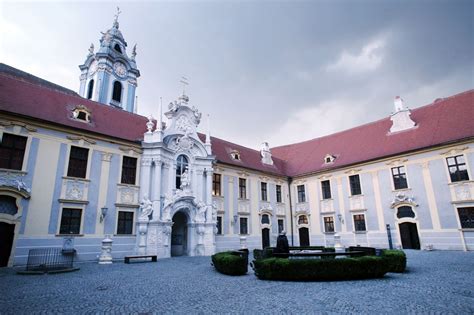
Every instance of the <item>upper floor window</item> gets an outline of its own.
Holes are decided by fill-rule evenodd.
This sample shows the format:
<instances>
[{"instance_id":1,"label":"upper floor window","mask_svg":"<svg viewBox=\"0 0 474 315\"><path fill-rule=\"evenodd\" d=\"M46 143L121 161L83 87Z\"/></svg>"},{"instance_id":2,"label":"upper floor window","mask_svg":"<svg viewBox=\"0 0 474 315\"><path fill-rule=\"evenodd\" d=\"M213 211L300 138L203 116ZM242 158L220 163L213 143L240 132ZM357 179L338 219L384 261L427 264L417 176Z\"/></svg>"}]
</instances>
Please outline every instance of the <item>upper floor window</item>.
<instances>
[{"instance_id":1,"label":"upper floor window","mask_svg":"<svg viewBox=\"0 0 474 315\"><path fill-rule=\"evenodd\" d=\"M179 155L177 159L176 172L176 189L180 189L181 185L181 177L188 167L188 161L187 157L183 155Z\"/></svg>"},{"instance_id":2,"label":"upper floor window","mask_svg":"<svg viewBox=\"0 0 474 315\"><path fill-rule=\"evenodd\" d=\"M298 218L298 224L300 225L304 224L308 224L309 223L308 218L306 215L300 215Z\"/></svg>"},{"instance_id":3,"label":"upper floor window","mask_svg":"<svg viewBox=\"0 0 474 315\"><path fill-rule=\"evenodd\" d=\"M353 216L354 224L354 230L357 231L366 231L365 216L364 214L358 214Z\"/></svg>"},{"instance_id":4,"label":"upper floor window","mask_svg":"<svg viewBox=\"0 0 474 315\"><path fill-rule=\"evenodd\" d=\"M460 221L461 227L461 228L466 229L474 229L474 207L464 207L462 208L458 208L458 213Z\"/></svg>"},{"instance_id":5,"label":"upper floor window","mask_svg":"<svg viewBox=\"0 0 474 315\"><path fill-rule=\"evenodd\" d=\"M133 233L133 229L134 213L130 211L119 211L118 214L117 230L117 234L122 235L129 235Z\"/></svg>"},{"instance_id":6,"label":"upper floor window","mask_svg":"<svg viewBox=\"0 0 474 315\"><path fill-rule=\"evenodd\" d=\"M244 178L239 178L239 198L242 199L246 199L246 179Z\"/></svg>"},{"instance_id":7,"label":"upper floor window","mask_svg":"<svg viewBox=\"0 0 474 315\"><path fill-rule=\"evenodd\" d=\"M404 166L398 166L400 167L395 167L391 169L393 179L394 187L395 190L408 188L407 179L405 170Z\"/></svg>"},{"instance_id":8,"label":"upper floor window","mask_svg":"<svg viewBox=\"0 0 474 315\"><path fill-rule=\"evenodd\" d=\"M27 137L19 136L11 134L4 133L0 140L0 168L18 170L22 169L25 150L26 147Z\"/></svg>"},{"instance_id":9,"label":"upper floor window","mask_svg":"<svg viewBox=\"0 0 474 315\"><path fill-rule=\"evenodd\" d=\"M80 234L81 219L82 213L82 209L70 208L63 208L61 219L60 226L59 234Z\"/></svg>"},{"instance_id":10,"label":"upper floor window","mask_svg":"<svg viewBox=\"0 0 474 315\"><path fill-rule=\"evenodd\" d=\"M351 175L353 176L349 176L349 180L351 193L352 196L361 194L361 190L360 179L359 175Z\"/></svg>"},{"instance_id":11,"label":"upper floor window","mask_svg":"<svg viewBox=\"0 0 474 315\"><path fill-rule=\"evenodd\" d=\"M90 80L88 86L87 99L92 99L93 94L94 80Z\"/></svg>"},{"instance_id":12,"label":"upper floor window","mask_svg":"<svg viewBox=\"0 0 474 315\"><path fill-rule=\"evenodd\" d=\"M123 159L122 164L122 168L121 183L124 184L128 184L135 185L136 181L137 158L130 157L124 156Z\"/></svg>"},{"instance_id":13,"label":"upper floor window","mask_svg":"<svg viewBox=\"0 0 474 315\"><path fill-rule=\"evenodd\" d=\"M261 199L262 201L266 201L268 200L267 191L267 183L265 182L261 182Z\"/></svg>"},{"instance_id":14,"label":"upper floor window","mask_svg":"<svg viewBox=\"0 0 474 315\"><path fill-rule=\"evenodd\" d=\"M119 81L115 81L113 85L113 87L112 100L117 102L119 103L121 102L122 92L122 85Z\"/></svg>"},{"instance_id":15,"label":"upper floor window","mask_svg":"<svg viewBox=\"0 0 474 315\"><path fill-rule=\"evenodd\" d=\"M331 192L330 181L328 180L323 180L325 181L321 181L322 197L324 199L331 199Z\"/></svg>"},{"instance_id":16,"label":"upper floor window","mask_svg":"<svg viewBox=\"0 0 474 315\"><path fill-rule=\"evenodd\" d=\"M270 224L270 218L268 214L263 214L261 218L261 223L264 224Z\"/></svg>"},{"instance_id":17,"label":"upper floor window","mask_svg":"<svg viewBox=\"0 0 474 315\"><path fill-rule=\"evenodd\" d=\"M240 234L248 234L248 218L244 217L240 217Z\"/></svg>"},{"instance_id":18,"label":"upper floor window","mask_svg":"<svg viewBox=\"0 0 474 315\"><path fill-rule=\"evenodd\" d=\"M469 180L468 172L467 171L467 167L463 155L457 155L459 156L449 157L447 159L447 163L450 175L451 181L452 182L456 182L460 181Z\"/></svg>"},{"instance_id":19,"label":"upper floor window","mask_svg":"<svg viewBox=\"0 0 474 315\"><path fill-rule=\"evenodd\" d=\"M221 174L218 174L214 173L213 176L213 190L212 192L214 196L221 196Z\"/></svg>"},{"instance_id":20,"label":"upper floor window","mask_svg":"<svg viewBox=\"0 0 474 315\"><path fill-rule=\"evenodd\" d=\"M88 159L89 149L73 146L71 146L68 168L67 176L74 177L82 178L86 178Z\"/></svg>"},{"instance_id":21,"label":"upper floor window","mask_svg":"<svg viewBox=\"0 0 474 315\"><path fill-rule=\"evenodd\" d=\"M281 203L282 201L282 189L281 185L276 185L276 201L277 203Z\"/></svg>"},{"instance_id":22,"label":"upper floor window","mask_svg":"<svg viewBox=\"0 0 474 315\"><path fill-rule=\"evenodd\" d=\"M324 217L324 231L328 233L331 233L335 231L334 226L334 217L330 216L326 217Z\"/></svg>"},{"instance_id":23,"label":"upper floor window","mask_svg":"<svg viewBox=\"0 0 474 315\"><path fill-rule=\"evenodd\" d=\"M306 202L305 193L305 186L303 185L298 185L297 188L298 199L298 203L302 203Z\"/></svg>"}]
</instances>

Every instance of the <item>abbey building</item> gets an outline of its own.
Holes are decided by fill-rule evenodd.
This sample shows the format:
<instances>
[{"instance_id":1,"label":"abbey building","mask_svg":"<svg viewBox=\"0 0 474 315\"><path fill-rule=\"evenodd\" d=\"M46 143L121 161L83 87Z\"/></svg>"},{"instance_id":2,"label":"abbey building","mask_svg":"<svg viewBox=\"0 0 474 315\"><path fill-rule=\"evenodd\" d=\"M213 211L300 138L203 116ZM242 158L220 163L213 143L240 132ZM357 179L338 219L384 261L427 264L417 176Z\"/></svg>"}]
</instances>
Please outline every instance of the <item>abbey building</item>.
<instances>
[{"instance_id":1,"label":"abbey building","mask_svg":"<svg viewBox=\"0 0 474 315\"><path fill-rule=\"evenodd\" d=\"M80 88L77 93L4 64L0 64L0 266L25 264L29 249L41 247L61 247L72 244L79 260L97 260L102 240L108 235L113 241L112 256L117 259L135 253L154 253L160 258L183 255L210 255L218 251L246 246L252 249L275 245L277 234L285 230L292 245L334 245L334 235L340 235L343 245L393 246L412 249L474 250L474 91L435 100L432 104L411 110L397 96L393 106L387 104L387 118L314 140L272 148L266 143L256 150L211 136L208 127L205 134L198 133L197 128L207 120L185 94L164 108L156 120L135 114L135 93L140 75L136 61L136 46L129 48L115 19L112 28L103 33L97 49L92 45L81 67Z\"/></svg>"}]
</instances>

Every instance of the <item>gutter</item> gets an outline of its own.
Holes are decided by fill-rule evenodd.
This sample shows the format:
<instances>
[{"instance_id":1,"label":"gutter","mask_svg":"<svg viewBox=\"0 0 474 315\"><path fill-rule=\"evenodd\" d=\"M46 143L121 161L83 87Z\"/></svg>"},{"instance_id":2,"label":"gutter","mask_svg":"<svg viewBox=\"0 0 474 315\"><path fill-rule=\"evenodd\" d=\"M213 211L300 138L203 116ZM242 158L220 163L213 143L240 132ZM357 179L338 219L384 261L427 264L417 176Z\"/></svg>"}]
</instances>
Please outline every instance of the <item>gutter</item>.
<instances>
[{"instance_id":1,"label":"gutter","mask_svg":"<svg viewBox=\"0 0 474 315\"><path fill-rule=\"evenodd\" d=\"M290 209L290 214L291 232L291 246L294 246L294 239L293 218L293 210L291 196L291 183L293 179L292 177L288 177L288 194Z\"/></svg>"}]
</instances>

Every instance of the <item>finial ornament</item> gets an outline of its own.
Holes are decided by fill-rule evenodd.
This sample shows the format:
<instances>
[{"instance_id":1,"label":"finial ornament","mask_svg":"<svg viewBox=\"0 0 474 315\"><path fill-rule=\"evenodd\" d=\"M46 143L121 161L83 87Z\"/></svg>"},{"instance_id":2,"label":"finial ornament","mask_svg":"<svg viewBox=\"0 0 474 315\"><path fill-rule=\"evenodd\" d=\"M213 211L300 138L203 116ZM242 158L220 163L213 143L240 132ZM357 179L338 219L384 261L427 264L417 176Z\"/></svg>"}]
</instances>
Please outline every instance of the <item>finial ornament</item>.
<instances>
[{"instance_id":1,"label":"finial ornament","mask_svg":"<svg viewBox=\"0 0 474 315\"><path fill-rule=\"evenodd\" d=\"M115 15L114 16L114 26L118 28L118 18L121 13L122 13L117 5L117 10Z\"/></svg>"},{"instance_id":2,"label":"finial ornament","mask_svg":"<svg viewBox=\"0 0 474 315\"><path fill-rule=\"evenodd\" d=\"M94 53L94 45L92 42L88 50L89 51L89 55L93 55Z\"/></svg>"},{"instance_id":3,"label":"finial ornament","mask_svg":"<svg viewBox=\"0 0 474 315\"><path fill-rule=\"evenodd\" d=\"M136 50L137 44L135 44L132 50L132 51L131 57L134 61L137 53L136 52Z\"/></svg>"},{"instance_id":4,"label":"finial ornament","mask_svg":"<svg viewBox=\"0 0 474 315\"><path fill-rule=\"evenodd\" d=\"M147 130L148 132L146 133L152 133L152 132L154 125L153 121L153 117L150 115L148 118L148 122L146 124Z\"/></svg>"}]
</instances>

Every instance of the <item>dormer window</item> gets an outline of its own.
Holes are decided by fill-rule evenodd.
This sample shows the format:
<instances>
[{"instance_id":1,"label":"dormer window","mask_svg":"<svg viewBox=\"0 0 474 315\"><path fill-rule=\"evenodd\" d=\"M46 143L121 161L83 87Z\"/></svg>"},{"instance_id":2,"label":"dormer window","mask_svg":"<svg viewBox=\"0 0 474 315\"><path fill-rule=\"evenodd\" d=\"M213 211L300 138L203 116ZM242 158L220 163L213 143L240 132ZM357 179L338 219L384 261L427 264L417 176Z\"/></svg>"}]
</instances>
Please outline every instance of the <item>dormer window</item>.
<instances>
[{"instance_id":1,"label":"dormer window","mask_svg":"<svg viewBox=\"0 0 474 315\"><path fill-rule=\"evenodd\" d=\"M86 106L80 105L73 110L72 115L75 120L86 122L90 122L90 118L91 114L90 110L85 107Z\"/></svg>"},{"instance_id":2,"label":"dormer window","mask_svg":"<svg viewBox=\"0 0 474 315\"><path fill-rule=\"evenodd\" d=\"M328 154L324 157L324 164L331 164L335 161L336 157L332 155Z\"/></svg>"},{"instance_id":3,"label":"dormer window","mask_svg":"<svg viewBox=\"0 0 474 315\"><path fill-rule=\"evenodd\" d=\"M119 44L115 44L114 48L117 52L122 53L122 50Z\"/></svg>"},{"instance_id":4,"label":"dormer window","mask_svg":"<svg viewBox=\"0 0 474 315\"><path fill-rule=\"evenodd\" d=\"M240 157L240 152L236 150L232 150L230 154L232 159L235 160L239 161L241 160Z\"/></svg>"}]
</instances>

